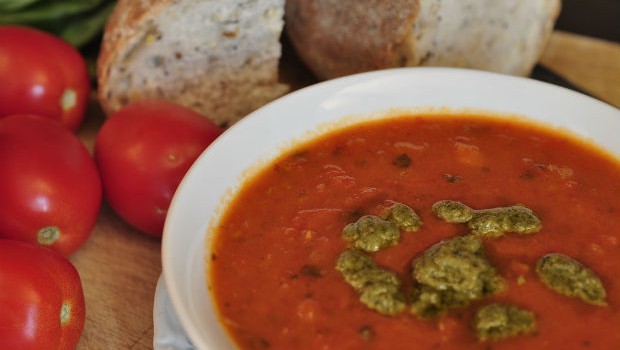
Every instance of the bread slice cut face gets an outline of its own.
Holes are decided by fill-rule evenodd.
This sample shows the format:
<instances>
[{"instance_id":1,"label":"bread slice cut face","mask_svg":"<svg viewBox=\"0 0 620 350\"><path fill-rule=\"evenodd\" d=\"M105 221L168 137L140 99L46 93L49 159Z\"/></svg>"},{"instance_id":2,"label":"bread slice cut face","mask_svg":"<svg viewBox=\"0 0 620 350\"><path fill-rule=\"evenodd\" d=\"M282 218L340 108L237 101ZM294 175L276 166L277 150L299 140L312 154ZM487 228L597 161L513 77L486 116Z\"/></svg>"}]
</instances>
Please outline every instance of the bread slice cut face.
<instances>
[{"instance_id":1,"label":"bread slice cut face","mask_svg":"<svg viewBox=\"0 0 620 350\"><path fill-rule=\"evenodd\" d=\"M190 108L202 114L223 126L232 124L253 110L289 91L289 87L278 80L278 65L281 54L280 36L283 29L284 0L120 0L106 25L97 67L99 101L107 115L112 113L132 100L158 98L169 100Z\"/></svg>"}]
</instances>

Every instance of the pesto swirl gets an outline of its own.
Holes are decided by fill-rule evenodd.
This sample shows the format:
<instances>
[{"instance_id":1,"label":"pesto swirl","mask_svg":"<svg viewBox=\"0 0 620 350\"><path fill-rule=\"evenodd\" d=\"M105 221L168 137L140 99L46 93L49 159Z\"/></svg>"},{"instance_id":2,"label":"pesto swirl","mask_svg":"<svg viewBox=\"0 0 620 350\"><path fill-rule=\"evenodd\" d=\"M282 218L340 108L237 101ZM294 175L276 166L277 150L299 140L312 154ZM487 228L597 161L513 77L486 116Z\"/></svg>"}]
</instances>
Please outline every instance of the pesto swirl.
<instances>
[{"instance_id":1,"label":"pesto swirl","mask_svg":"<svg viewBox=\"0 0 620 350\"><path fill-rule=\"evenodd\" d=\"M412 277L418 283L414 292L411 312L421 318L433 317L446 311L450 308L465 306L471 302L504 289L504 283L485 256L483 245L478 237L469 236L460 236L442 241L430 247L411 263L413 268Z\"/></svg>"},{"instance_id":2,"label":"pesto swirl","mask_svg":"<svg viewBox=\"0 0 620 350\"><path fill-rule=\"evenodd\" d=\"M336 268L342 275L347 283L353 287L360 295L360 302L369 308L385 315L393 315L402 312L406 306L404 295L401 290L401 282L396 274L386 269L380 268L369 255L364 252L352 249L347 249L339 257L337 261Z\"/></svg>"},{"instance_id":3,"label":"pesto swirl","mask_svg":"<svg viewBox=\"0 0 620 350\"><path fill-rule=\"evenodd\" d=\"M482 237L498 237L508 232L523 234L532 234L538 232L542 227L541 221L533 211L525 206L519 205L476 210L460 202L451 200L444 200L435 203L432 207L433 212L440 218L450 223L466 223L472 234Z\"/></svg>"},{"instance_id":4,"label":"pesto swirl","mask_svg":"<svg viewBox=\"0 0 620 350\"><path fill-rule=\"evenodd\" d=\"M539 259L536 264L536 272L540 280L551 289L563 295L578 298L588 303L599 306L606 306L606 291L603 284L598 276L591 270L578 261L560 253L552 253L544 256Z\"/></svg>"},{"instance_id":5,"label":"pesto swirl","mask_svg":"<svg viewBox=\"0 0 620 350\"><path fill-rule=\"evenodd\" d=\"M483 341L490 340L499 340L525 333L530 333L536 330L536 319L533 312L511 305L494 303L486 305L477 310L474 320L474 328L479 339Z\"/></svg>"}]
</instances>

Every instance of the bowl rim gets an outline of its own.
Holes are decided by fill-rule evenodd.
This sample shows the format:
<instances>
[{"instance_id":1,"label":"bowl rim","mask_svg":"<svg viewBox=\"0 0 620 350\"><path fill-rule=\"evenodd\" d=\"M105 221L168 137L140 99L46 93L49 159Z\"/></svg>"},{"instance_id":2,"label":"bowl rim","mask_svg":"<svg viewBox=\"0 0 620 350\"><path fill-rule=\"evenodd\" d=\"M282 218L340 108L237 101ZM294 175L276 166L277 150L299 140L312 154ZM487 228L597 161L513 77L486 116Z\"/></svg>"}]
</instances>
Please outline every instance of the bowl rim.
<instances>
[{"instance_id":1,"label":"bowl rim","mask_svg":"<svg viewBox=\"0 0 620 350\"><path fill-rule=\"evenodd\" d=\"M445 100L451 107L468 107L478 110L477 103L483 96L472 97L465 89L481 89L480 94L488 94L489 99L497 95L509 98L504 95L517 90L525 96L512 96L520 102L532 103L515 111L511 101L509 110L502 109L502 101L488 101L482 109L494 112L522 115L540 122L540 115L555 110L570 111L576 115L588 114L589 121L582 120L573 124L575 117L556 123L544 119L541 123L565 128L582 138L588 139L601 133L605 136L603 142L594 142L620 159L620 140L609 140L614 130L620 130L620 110L594 98L569 89L525 77L512 76L499 73L459 68L410 67L388 69L357 74L318 83L299 89L271 102L251 113L228 129L201 154L186 174L173 197L164 226L161 253L163 276L172 305L183 327L190 339L198 349L210 349L202 330L197 327L193 313L196 305L187 292L196 288L195 281L189 281L184 269L196 269L193 263L197 249L202 252L204 277L201 281L207 291L206 271L208 267L206 245L207 227L217 214L203 212L204 220L201 232L183 233L176 232L182 220L188 220L187 204L197 177L202 176L205 162L212 161L217 153L235 143L246 141L243 136L249 132L266 132L271 122L283 116L273 117L273 113L280 113L288 108L311 103L322 107L312 112L327 111L337 113L356 101L362 105L342 117L359 114L364 108L360 100L378 91L373 89L383 88L391 91L399 87L411 87L414 95L435 101ZM438 97L434 99L417 91L426 86L433 92L447 90L465 92L464 96ZM272 159L279 150L286 149L286 144L280 143L272 152L263 155L263 159ZM315 128L323 122L334 122L334 116L321 120L313 120L311 124ZM411 107L430 108L432 104L423 105L413 101ZM614 127L600 126L595 129L589 128L604 123L613 122ZM545 106L545 98L562 105ZM197 241L202 241L202 248L191 245ZM261 158L252 159L252 164L261 163ZM382 113L387 110L369 110L373 113ZM220 203L225 199L220 194L216 201ZM224 328L218 323L220 329L215 332L221 332ZM499 86L499 91L494 91L495 85ZM312 118L322 118L317 113ZM193 249L194 254L184 254ZM230 192L230 188L218 193ZM296 139L303 135L292 135Z\"/></svg>"}]
</instances>

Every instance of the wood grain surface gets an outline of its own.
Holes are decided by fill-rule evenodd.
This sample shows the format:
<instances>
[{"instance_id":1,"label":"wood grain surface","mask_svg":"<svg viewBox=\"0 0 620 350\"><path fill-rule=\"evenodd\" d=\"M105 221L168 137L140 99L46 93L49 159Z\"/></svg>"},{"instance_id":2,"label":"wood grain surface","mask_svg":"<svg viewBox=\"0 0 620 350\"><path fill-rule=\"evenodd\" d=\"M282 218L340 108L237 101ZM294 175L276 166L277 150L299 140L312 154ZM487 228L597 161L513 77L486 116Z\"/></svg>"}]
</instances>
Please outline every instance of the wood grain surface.
<instances>
[{"instance_id":1,"label":"wood grain surface","mask_svg":"<svg viewBox=\"0 0 620 350\"><path fill-rule=\"evenodd\" d=\"M140 233L128 226L108 207L104 204L92 236L83 248L71 257L81 276L87 304L86 325L78 349L112 349L116 350L153 349L153 303L156 284L161 272L160 241ZM541 63L547 68L557 73L594 96L620 108L620 44L563 32L555 31ZM93 102L86 121L79 134L91 151L97 131L103 121L103 116Z\"/></svg>"},{"instance_id":2,"label":"wood grain surface","mask_svg":"<svg viewBox=\"0 0 620 350\"><path fill-rule=\"evenodd\" d=\"M580 88L599 99L620 108L620 44L615 42L592 38L567 32L555 31L543 56L540 63Z\"/></svg>"}]
</instances>

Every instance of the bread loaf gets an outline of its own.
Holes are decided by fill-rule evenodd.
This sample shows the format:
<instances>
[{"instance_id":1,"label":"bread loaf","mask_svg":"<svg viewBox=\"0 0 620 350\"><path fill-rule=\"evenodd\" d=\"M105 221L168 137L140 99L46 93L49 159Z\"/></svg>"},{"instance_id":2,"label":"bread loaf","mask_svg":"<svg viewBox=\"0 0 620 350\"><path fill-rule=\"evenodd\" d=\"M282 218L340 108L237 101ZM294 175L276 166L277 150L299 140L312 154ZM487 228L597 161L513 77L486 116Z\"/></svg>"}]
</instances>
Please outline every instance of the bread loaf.
<instances>
[{"instance_id":1,"label":"bread loaf","mask_svg":"<svg viewBox=\"0 0 620 350\"><path fill-rule=\"evenodd\" d=\"M290 91L291 87L281 82L277 75L282 52L280 39L286 19L286 33L296 53L318 79L327 79L360 72L393 67L414 66L448 66L481 69L516 75L528 75L540 57L559 13L562 0L285 0L253 0L119 0L105 30L97 68L99 100L108 115L132 100L147 98L163 98L191 108L224 126L232 124L253 110Z\"/></svg>"},{"instance_id":2,"label":"bread loaf","mask_svg":"<svg viewBox=\"0 0 620 350\"><path fill-rule=\"evenodd\" d=\"M147 98L163 98L188 107L208 117L220 125L229 125L253 110L287 92L288 87L278 81L278 64L281 53L280 36L283 28L284 0L119 0L106 26L97 65L98 93L101 105L106 113L110 114L132 100Z\"/></svg>"},{"instance_id":3,"label":"bread loaf","mask_svg":"<svg viewBox=\"0 0 620 350\"><path fill-rule=\"evenodd\" d=\"M517 1L473 0L287 0L285 20L287 33L296 52L319 79L326 79L376 69L406 66L447 66L480 69L516 75L528 75L540 57L560 11L561 0L521 0Z\"/></svg>"}]
</instances>

